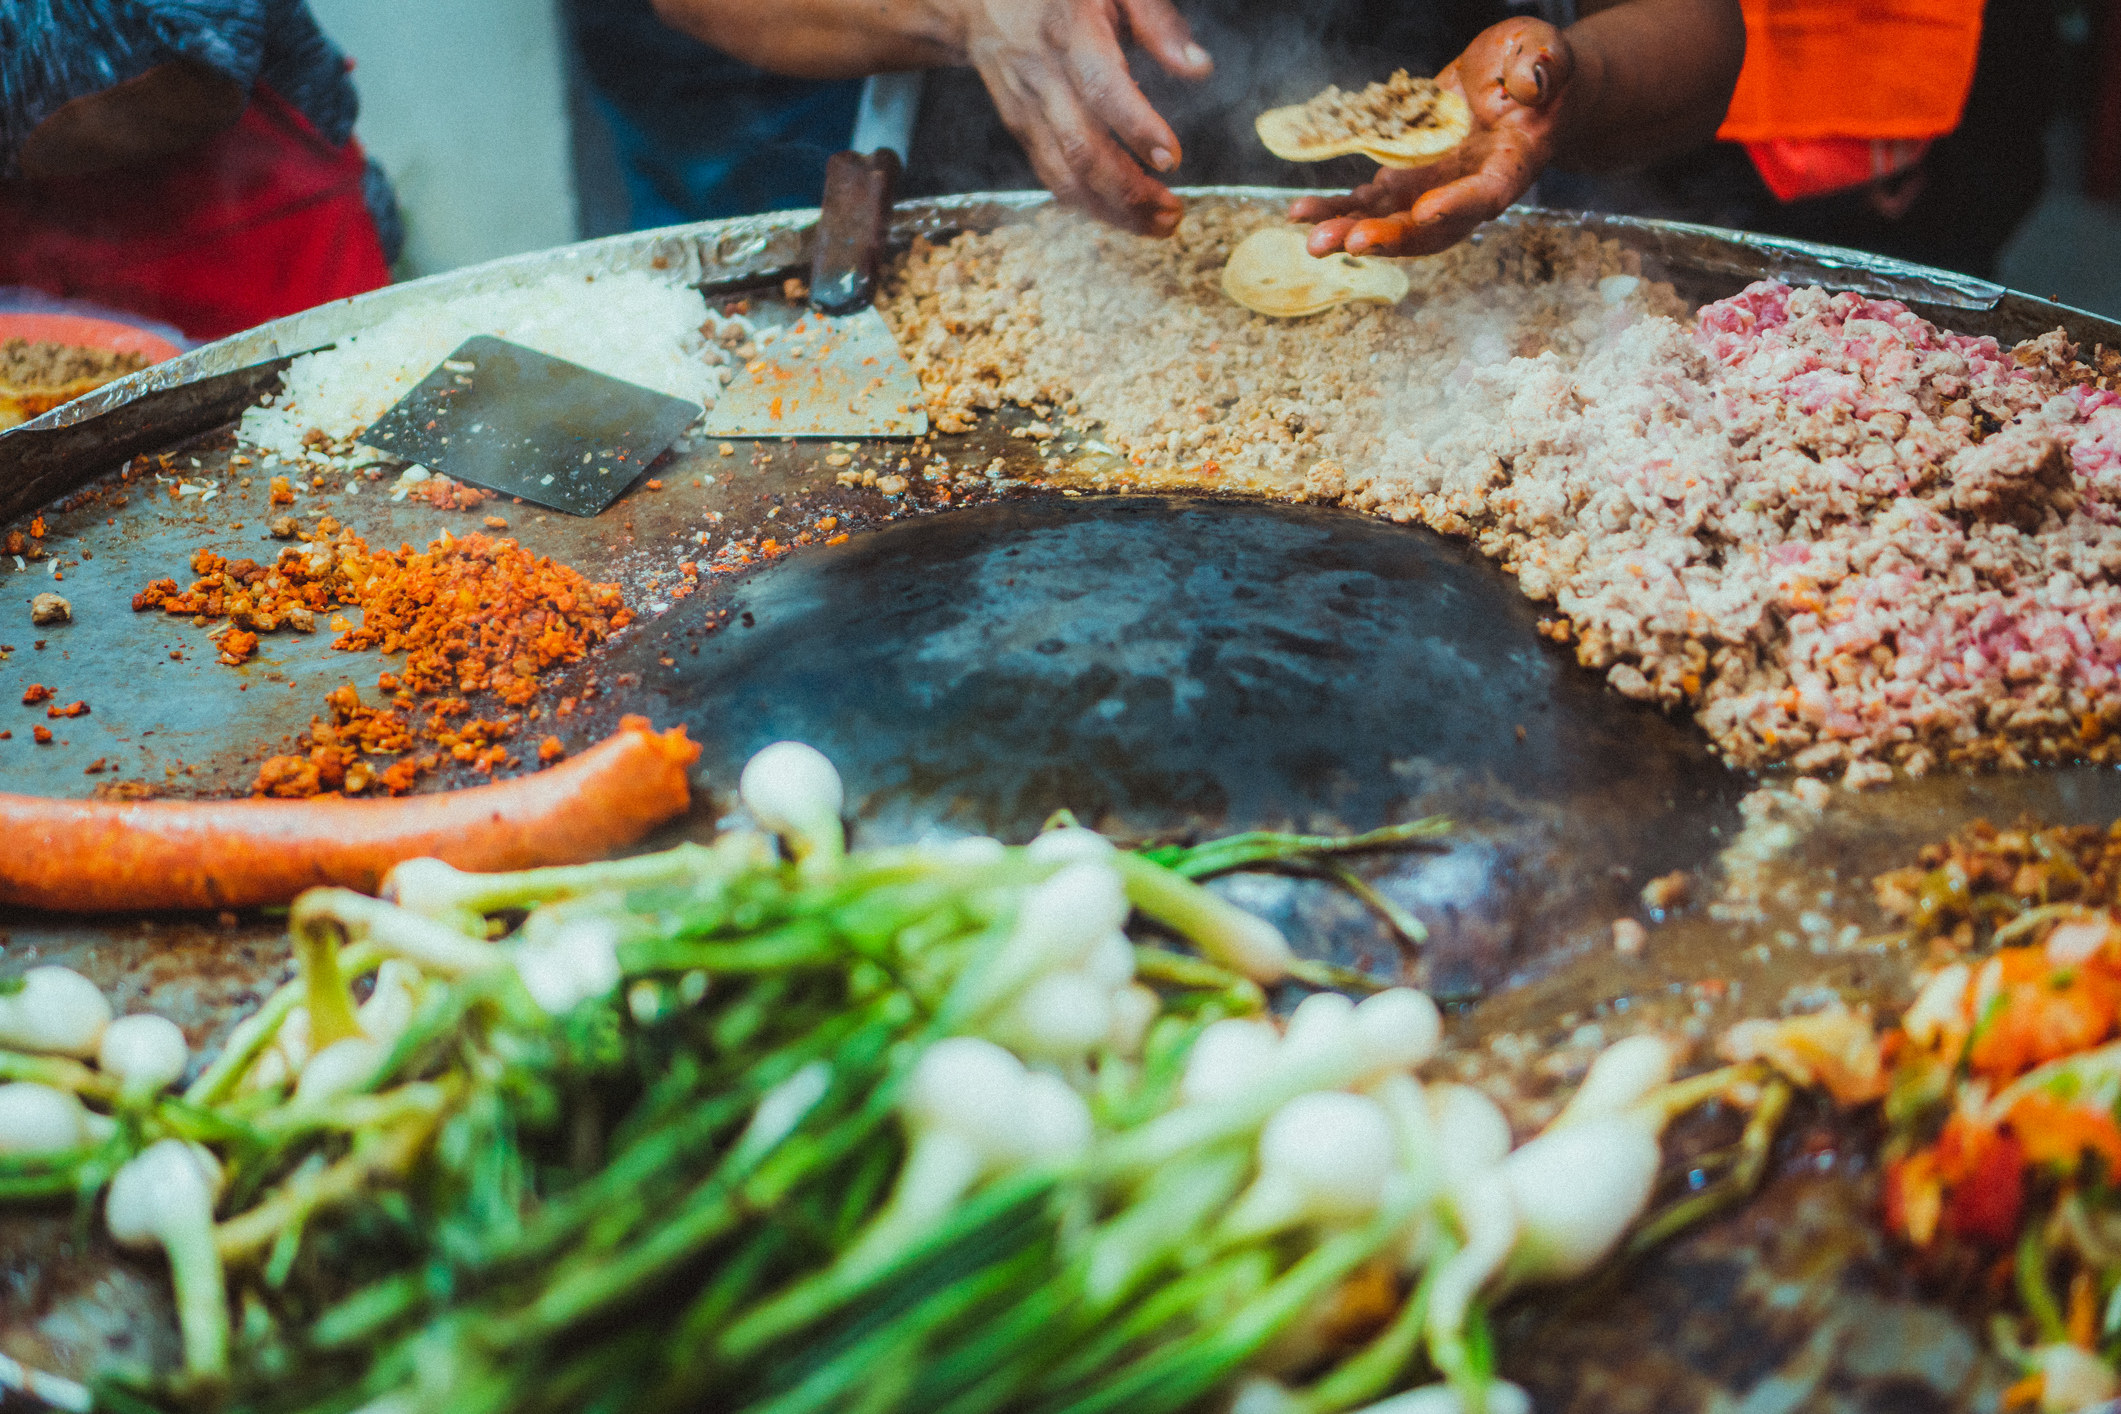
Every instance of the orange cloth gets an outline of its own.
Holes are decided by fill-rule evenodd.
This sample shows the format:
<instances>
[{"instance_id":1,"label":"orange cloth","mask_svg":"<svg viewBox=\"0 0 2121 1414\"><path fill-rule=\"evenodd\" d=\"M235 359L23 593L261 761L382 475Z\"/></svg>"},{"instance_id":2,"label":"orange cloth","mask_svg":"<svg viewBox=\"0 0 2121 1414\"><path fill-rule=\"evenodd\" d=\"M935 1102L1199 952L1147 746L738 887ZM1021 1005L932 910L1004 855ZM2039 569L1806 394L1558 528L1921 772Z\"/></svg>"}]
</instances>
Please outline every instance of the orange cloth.
<instances>
[{"instance_id":1,"label":"orange cloth","mask_svg":"<svg viewBox=\"0 0 2121 1414\"><path fill-rule=\"evenodd\" d=\"M1795 139L1927 139L1955 129L1974 76L1984 0L1741 0L1748 42L1744 65L1719 137L1747 143Z\"/></svg>"}]
</instances>

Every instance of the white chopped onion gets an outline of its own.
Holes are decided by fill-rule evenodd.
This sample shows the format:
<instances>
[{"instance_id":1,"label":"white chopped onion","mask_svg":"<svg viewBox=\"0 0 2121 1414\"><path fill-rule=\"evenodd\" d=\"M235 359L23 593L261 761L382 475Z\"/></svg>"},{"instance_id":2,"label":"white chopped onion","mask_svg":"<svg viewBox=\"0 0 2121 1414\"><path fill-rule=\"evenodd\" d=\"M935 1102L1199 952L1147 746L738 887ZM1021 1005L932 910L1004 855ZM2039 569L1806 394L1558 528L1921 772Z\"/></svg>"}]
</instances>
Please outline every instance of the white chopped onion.
<instances>
[{"instance_id":1,"label":"white chopped onion","mask_svg":"<svg viewBox=\"0 0 2121 1414\"><path fill-rule=\"evenodd\" d=\"M1140 1055L1149 1029L1161 1012L1161 1002L1155 992L1139 984L1132 984L1114 992L1112 999L1112 1024L1105 1041L1113 1052L1121 1056L1134 1057Z\"/></svg>"},{"instance_id":2,"label":"white chopped onion","mask_svg":"<svg viewBox=\"0 0 2121 1414\"><path fill-rule=\"evenodd\" d=\"M593 915L568 916L533 912L522 941L512 949L513 963L526 989L543 1010L559 1016L590 1000L608 995L622 978L617 952L621 928L616 919ZM545 928L535 927L541 918L553 920Z\"/></svg>"},{"instance_id":3,"label":"white chopped onion","mask_svg":"<svg viewBox=\"0 0 2121 1414\"><path fill-rule=\"evenodd\" d=\"M1095 1127L1086 1101L1057 1076L1045 1073L1028 1073L1018 1089L1017 1106L1018 1127L1014 1157L1027 1164L1054 1162L1079 1156L1089 1148Z\"/></svg>"},{"instance_id":4,"label":"white chopped onion","mask_svg":"<svg viewBox=\"0 0 2121 1414\"><path fill-rule=\"evenodd\" d=\"M333 1043L311 1057L301 1069L295 1092L297 1100L316 1103L360 1089L371 1080L386 1054L382 1046L367 1037L352 1037Z\"/></svg>"},{"instance_id":5,"label":"white chopped onion","mask_svg":"<svg viewBox=\"0 0 2121 1414\"><path fill-rule=\"evenodd\" d=\"M181 1078L189 1064L189 1048L181 1029L165 1017L144 1013L120 1017L109 1023L99 1041L98 1066L116 1079L126 1091L156 1093Z\"/></svg>"},{"instance_id":6,"label":"white chopped onion","mask_svg":"<svg viewBox=\"0 0 2121 1414\"><path fill-rule=\"evenodd\" d=\"M1114 930L1093 946L1083 965L1084 973L1102 987L1114 990L1123 988L1135 980L1136 968L1133 946L1124 933Z\"/></svg>"},{"instance_id":7,"label":"white chopped onion","mask_svg":"<svg viewBox=\"0 0 2121 1414\"><path fill-rule=\"evenodd\" d=\"M1078 862L1066 866L1025 893L1008 949L1037 970L1078 967L1125 922L1129 910L1120 878L1103 862Z\"/></svg>"},{"instance_id":8,"label":"white chopped onion","mask_svg":"<svg viewBox=\"0 0 2121 1414\"><path fill-rule=\"evenodd\" d=\"M1113 1025L1112 989L1101 985L1082 971L1057 971L1038 977L1004 1007L988 1029L993 1038L1028 1059L1062 1061L1080 1056L1105 1040Z\"/></svg>"},{"instance_id":9,"label":"white chopped onion","mask_svg":"<svg viewBox=\"0 0 2121 1414\"><path fill-rule=\"evenodd\" d=\"M1262 1129L1256 1148L1258 1175L1224 1222L1230 1240L1256 1239L1302 1223L1355 1221L1375 1212L1392 1174L1397 1148L1393 1126L1383 1107L1370 1098L1334 1090L1299 1095L1279 1108Z\"/></svg>"},{"instance_id":10,"label":"white chopped onion","mask_svg":"<svg viewBox=\"0 0 2121 1414\"><path fill-rule=\"evenodd\" d=\"M34 1082L0 1083L0 1156L54 1153L83 1148L100 1138L99 1127L91 1123L96 1119L73 1093Z\"/></svg>"},{"instance_id":11,"label":"white chopped onion","mask_svg":"<svg viewBox=\"0 0 2121 1414\"><path fill-rule=\"evenodd\" d=\"M393 1044L410 1023L417 1007L421 976L417 968L400 959L391 958L383 961L378 968L370 995L357 1009L357 1020L365 1035L383 1045Z\"/></svg>"},{"instance_id":12,"label":"white chopped onion","mask_svg":"<svg viewBox=\"0 0 2121 1414\"><path fill-rule=\"evenodd\" d=\"M1662 1037L1644 1032L1615 1042L1597 1055L1573 1097L1553 1125L1558 1127L1598 1117L1619 1114L1639 1103L1654 1089L1671 1081L1678 1058L1673 1046Z\"/></svg>"},{"instance_id":13,"label":"white chopped onion","mask_svg":"<svg viewBox=\"0 0 2121 1414\"><path fill-rule=\"evenodd\" d=\"M1509 1189L1497 1170L1453 1186L1447 1194L1449 1209L1457 1224L1463 1245L1438 1267L1432 1280L1430 1306L1425 1320L1432 1348L1440 1348L1458 1339L1474 1296L1509 1258L1519 1233L1518 1216Z\"/></svg>"},{"instance_id":14,"label":"white chopped onion","mask_svg":"<svg viewBox=\"0 0 2121 1414\"><path fill-rule=\"evenodd\" d=\"M1363 1070L1364 1048L1356 1027L1354 1002L1339 993L1323 992L1306 997L1291 1013L1283 1039L1283 1063L1290 1066L1318 1066L1357 1075Z\"/></svg>"},{"instance_id":15,"label":"white chopped onion","mask_svg":"<svg viewBox=\"0 0 2121 1414\"><path fill-rule=\"evenodd\" d=\"M22 975L20 989L0 995L0 1046L33 1053L59 1054L85 1059L95 1057L105 1027L112 1019L111 1005L94 983L82 975L64 967L46 965L32 968Z\"/></svg>"},{"instance_id":16,"label":"white chopped onion","mask_svg":"<svg viewBox=\"0 0 2121 1414\"><path fill-rule=\"evenodd\" d=\"M229 1331L225 1278L214 1239L213 1205L223 1177L217 1160L201 1146L165 1138L152 1144L122 1167L113 1178L105 1198L105 1218L110 1235L119 1245L136 1249L161 1245L170 1260L188 1374L216 1379L226 1371Z\"/></svg>"},{"instance_id":17,"label":"white chopped onion","mask_svg":"<svg viewBox=\"0 0 2121 1414\"><path fill-rule=\"evenodd\" d=\"M1448 1384L1435 1383L1415 1388L1354 1410L1351 1414L1467 1414L1466 1402L1458 1390ZM1532 1414L1533 1406L1529 1395L1521 1386L1505 1381L1494 1381L1484 1390L1484 1414Z\"/></svg>"},{"instance_id":18,"label":"white chopped onion","mask_svg":"<svg viewBox=\"0 0 2121 1414\"><path fill-rule=\"evenodd\" d=\"M1434 1056L1441 1041L1441 1016L1434 1002L1424 993L1413 988L1393 987L1366 998L1354 1008L1352 1019L1356 1040L1364 1054L1366 1066L1373 1071L1411 1071Z\"/></svg>"},{"instance_id":19,"label":"white chopped onion","mask_svg":"<svg viewBox=\"0 0 2121 1414\"><path fill-rule=\"evenodd\" d=\"M845 837L840 815L844 805L844 785L838 772L824 754L802 742L784 741L771 744L753 755L742 770L738 787L742 803L760 827L787 840L799 860L816 851L834 859L844 853Z\"/></svg>"},{"instance_id":20,"label":"white chopped onion","mask_svg":"<svg viewBox=\"0 0 2121 1414\"><path fill-rule=\"evenodd\" d=\"M1510 1276L1518 1281L1557 1281L1579 1276L1605 1258L1646 1205L1655 1185L1661 1155L1654 1124L1635 1116L1613 1115L1591 1118L1541 1134L1509 1155L1500 1167L1522 1229L1510 1261Z\"/></svg>"},{"instance_id":21,"label":"white chopped onion","mask_svg":"<svg viewBox=\"0 0 2121 1414\"><path fill-rule=\"evenodd\" d=\"M1115 852L1115 845L1098 832L1076 825L1042 832L1026 848L1026 855L1035 862L1043 864L1099 863L1109 860Z\"/></svg>"},{"instance_id":22,"label":"white chopped onion","mask_svg":"<svg viewBox=\"0 0 2121 1414\"><path fill-rule=\"evenodd\" d=\"M1511 1136L1508 1120L1492 1099L1472 1086L1443 1082L1426 1087L1434 1124L1440 1170L1446 1185L1455 1186L1497 1167L1510 1152Z\"/></svg>"},{"instance_id":23,"label":"white chopped onion","mask_svg":"<svg viewBox=\"0 0 2121 1414\"><path fill-rule=\"evenodd\" d=\"M1270 1022L1229 1017L1209 1024L1195 1040L1179 1085L1179 1097L1188 1104L1206 1104L1240 1098L1268 1081L1276 1069L1282 1038Z\"/></svg>"},{"instance_id":24,"label":"white chopped onion","mask_svg":"<svg viewBox=\"0 0 2121 1414\"><path fill-rule=\"evenodd\" d=\"M1246 1380L1238 1389L1230 1401L1227 1414L1301 1414L1303 1406L1289 1389L1278 1381L1264 1377L1256 1376Z\"/></svg>"}]
</instances>

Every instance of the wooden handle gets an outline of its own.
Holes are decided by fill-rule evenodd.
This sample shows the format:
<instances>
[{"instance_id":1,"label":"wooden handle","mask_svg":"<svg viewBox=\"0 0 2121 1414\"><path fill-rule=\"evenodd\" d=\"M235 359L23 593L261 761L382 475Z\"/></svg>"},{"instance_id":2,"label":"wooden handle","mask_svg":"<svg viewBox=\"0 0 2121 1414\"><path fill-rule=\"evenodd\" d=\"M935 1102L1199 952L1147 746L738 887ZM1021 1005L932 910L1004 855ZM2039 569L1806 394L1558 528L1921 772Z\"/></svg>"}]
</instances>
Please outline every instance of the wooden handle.
<instances>
[{"instance_id":1,"label":"wooden handle","mask_svg":"<svg viewBox=\"0 0 2121 1414\"><path fill-rule=\"evenodd\" d=\"M866 155L844 150L828 159L821 213L815 239L811 278L812 305L828 314L847 314L870 303L876 270L884 247L888 218L900 166L897 156L887 149Z\"/></svg>"}]
</instances>

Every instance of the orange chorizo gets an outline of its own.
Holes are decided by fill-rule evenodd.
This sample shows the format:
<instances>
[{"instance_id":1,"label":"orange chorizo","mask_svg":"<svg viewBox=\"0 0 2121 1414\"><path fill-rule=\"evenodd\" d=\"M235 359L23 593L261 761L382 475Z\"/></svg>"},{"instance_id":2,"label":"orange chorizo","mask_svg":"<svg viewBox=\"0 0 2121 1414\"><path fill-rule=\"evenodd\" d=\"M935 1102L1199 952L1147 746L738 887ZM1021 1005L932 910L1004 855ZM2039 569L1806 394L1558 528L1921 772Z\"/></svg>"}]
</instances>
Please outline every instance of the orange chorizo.
<instances>
[{"instance_id":1,"label":"orange chorizo","mask_svg":"<svg viewBox=\"0 0 2121 1414\"><path fill-rule=\"evenodd\" d=\"M594 861L632 843L690 806L687 771L700 752L681 727L657 734L644 717L626 717L617 733L569 761L513 779L451 792L386 799L351 799L107 802L0 795L0 903L71 912L220 908L287 902L311 886L338 885L373 892L388 869L402 860L429 855L466 870L495 871Z\"/></svg>"}]
</instances>

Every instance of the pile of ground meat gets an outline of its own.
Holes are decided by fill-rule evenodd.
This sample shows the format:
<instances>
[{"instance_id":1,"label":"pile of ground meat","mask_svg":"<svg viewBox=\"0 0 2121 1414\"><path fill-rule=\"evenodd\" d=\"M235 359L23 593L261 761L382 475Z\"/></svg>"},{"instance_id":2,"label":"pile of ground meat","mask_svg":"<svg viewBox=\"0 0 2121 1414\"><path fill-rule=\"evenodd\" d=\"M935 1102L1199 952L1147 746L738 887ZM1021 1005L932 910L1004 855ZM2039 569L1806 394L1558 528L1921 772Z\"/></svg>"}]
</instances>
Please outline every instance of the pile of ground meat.
<instances>
[{"instance_id":1,"label":"pile of ground meat","mask_svg":"<svg viewBox=\"0 0 2121 1414\"><path fill-rule=\"evenodd\" d=\"M17 389L60 388L105 382L147 366L149 360L141 353L12 338L0 343L0 384Z\"/></svg>"},{"instance_id":2,"label":"pile of ground meat","mask_svg":"<svg viewBox=\"0 0 2121 1414\"><path fill-rule=\"evenodd\" d=\"M1302 142L1321 146L1354 137L1397 138L1438 125L1435 115L1442 91L1433 79L1412 77L1403 69L1394 72L1388 80L1372 83L1359 90L1347 91L1332 85L1300 106L1303 127L1297 133Z\"/></svg>"},{"instance_id":3,"label":"pile of ground meat","mask_svg":"<svg viewBox=\"0 0 2121 1414\"><path fill-rule=\"evenodd\" d=\"M1667 288L1642 281L1631 255L1579 232L1505 231L1410 267L1417 292L1398 308L1349 307L1307 320L1274 322L1234 307L1214 287L1231 244L1275 214L1252 207L1192 212L1172 242L1142 241L1062 215L913 252L886 303L945 427L1011 400L1095 429L1146 472L1345 503L1472 539L1557 612L1550 629L1626 695L1689 708L1732 761L1844 773L1855 783L1955 764L2121 757L2121 395L2057 333L2015 349L1939 330L1898 304L1762 282L1689 318Z\"/></svg>"},{"instance_id":4,"label":"pile of ground meat","mask_svg":"<svg viewBox=\"0 0 2121 1414\"><path fill-rule=\"evenodd\" d=\"M2073 385L2073 349L2057 334L2017 349L1939 331L1898 304L1764 283L1702 309L1692 325L1647 318L1579 361L1546 354L1476 371L1434 419L1396 427L1387 456L1349 481L1352 504L1413 514L1442 530L1470 534L1518 575L1528 594L1557 603L1582 660L1630 696L1689 704L1726 755L1745 765L1779 761L1878 779L1892 762L1918 774L1941 760L1972 763L2111 757L2121 698L2111 692L2121 652L2121 530L2115 524L2121 395Z\"/></svg>"}]
</instances>

